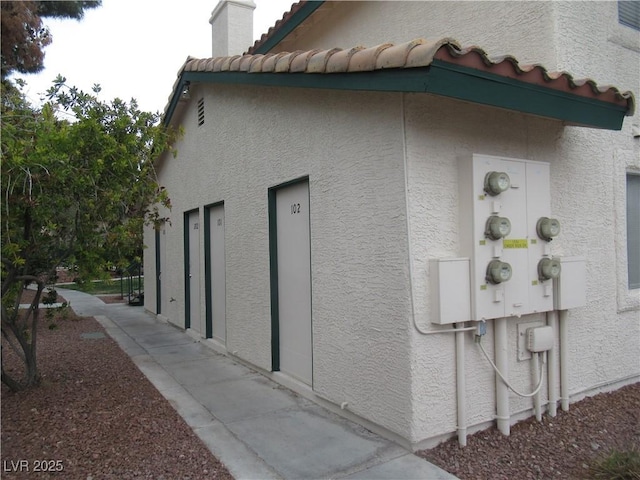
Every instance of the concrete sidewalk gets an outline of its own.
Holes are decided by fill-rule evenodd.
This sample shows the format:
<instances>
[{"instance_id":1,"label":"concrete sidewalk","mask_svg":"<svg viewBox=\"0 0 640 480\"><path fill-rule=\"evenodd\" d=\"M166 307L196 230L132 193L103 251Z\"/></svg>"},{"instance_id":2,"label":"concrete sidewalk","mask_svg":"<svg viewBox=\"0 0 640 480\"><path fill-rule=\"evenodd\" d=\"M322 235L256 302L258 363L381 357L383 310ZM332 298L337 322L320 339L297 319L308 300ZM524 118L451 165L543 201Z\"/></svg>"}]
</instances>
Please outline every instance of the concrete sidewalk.
<instances>
[{"instance_id":1,"label":"concrete sidewalk","mask_svg":"<svg viewBox=\"0 0 640 480\"><path fill-rule=\"evenodd\" d=\"M142 308L121 304L105 304L96 297L71 290L57 289L78 315L95 317L216 456L237 479L301 479L334 478L365 479L456 479L452 475L356 424L334 414L225 356L215 352L180 329L158 320Z\"/></svg>"}]
</instances>

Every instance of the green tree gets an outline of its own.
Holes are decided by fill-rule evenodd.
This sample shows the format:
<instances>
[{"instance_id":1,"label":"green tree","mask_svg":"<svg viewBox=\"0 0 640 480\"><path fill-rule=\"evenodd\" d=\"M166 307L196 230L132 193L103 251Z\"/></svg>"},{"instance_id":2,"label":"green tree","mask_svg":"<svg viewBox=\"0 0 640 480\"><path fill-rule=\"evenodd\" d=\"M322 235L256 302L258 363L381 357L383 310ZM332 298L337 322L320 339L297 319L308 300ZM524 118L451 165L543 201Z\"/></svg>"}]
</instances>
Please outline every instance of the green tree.
<instances>
[{"instance_id":1,"label":"green tree","mask_svg":"<svg viewBox=\"0 0 640 480\"><path fill-rule=\"evenodd\" d=\"M66 86L64 78L59 77L48 93L49 103L37 108L29 103L20 89L3 87L1 111L2 184L2 304L1 321L4 343L14 350L25 364L25 376L21 379L12 378L2 365L2 381L14 390L39 383L36 346L40 298L48 277L55 274L56 265L75 265L83 277L96 275L106 263L140 249L142 242L142 227L145 222L159 222L158 205L170 207L167 193L157 183L153 160L160 153L171 148L172 134L161 125L159 115L140 111L135 101L126 103L118 99L108 103L98 99L99 86L90 94ZM18 307L25 286L35 281L38 293L30 309L21 312Z\"/></svg>"},{"instance_id":2,"label":"green tree","mask_svg":"<svg viewBox=\"0 0 640 480\"><path fill-rule=\"evenodd\" d=\"M2 0L0 4L1 60L1 75L3 79L14 71L22 73L37 73L43 69L44 53L44 48L51 43L52 38L48 28L42 23L42 18L65 18L79 20L83 18L85 10L101 6L101 0L95 1L16 1Z\"/></svg>"}]
</instances>

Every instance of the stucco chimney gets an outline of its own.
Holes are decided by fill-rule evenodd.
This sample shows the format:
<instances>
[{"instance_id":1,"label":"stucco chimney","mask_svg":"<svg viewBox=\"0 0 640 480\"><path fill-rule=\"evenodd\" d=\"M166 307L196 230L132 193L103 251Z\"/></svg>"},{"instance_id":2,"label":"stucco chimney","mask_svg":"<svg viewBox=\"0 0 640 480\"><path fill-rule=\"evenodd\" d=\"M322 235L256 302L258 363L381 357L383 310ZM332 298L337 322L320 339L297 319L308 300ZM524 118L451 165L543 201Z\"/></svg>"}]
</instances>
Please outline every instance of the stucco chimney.
<instances>
[{"instance_id":1,"label":"stucco chimney","mask_svg":"<svg viewBox=\"0 0 640 480\"><path fill-rule=\"evenodd\" d=\"M220 0L218 4L213 11L209 22L212 26L212 57L228 56L239 55L246 51L253 43L253 12L256 7L255 3L251 0Z\"/></svg>"}]
</instances>

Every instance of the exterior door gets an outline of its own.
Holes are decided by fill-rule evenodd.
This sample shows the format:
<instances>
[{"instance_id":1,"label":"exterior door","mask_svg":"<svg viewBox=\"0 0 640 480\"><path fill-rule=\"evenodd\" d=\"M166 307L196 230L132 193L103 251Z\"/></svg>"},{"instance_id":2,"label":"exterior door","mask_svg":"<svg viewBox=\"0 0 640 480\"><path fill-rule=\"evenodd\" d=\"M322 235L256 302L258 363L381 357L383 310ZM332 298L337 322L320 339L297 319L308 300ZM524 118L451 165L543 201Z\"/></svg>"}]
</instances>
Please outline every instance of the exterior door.
<instances>
[{"instance_id":1,"label":"exterior door","mask_svg":"<svg viewBox=\"0 0 640 480\"><path fill-rule=\"evenodd\" d=\"M312 345L311 300L310 248L309 186L306 180L276 190L276 213L278 300L279 362L280 370L309 385L312 385Z\"/></svg>"},{"instance_id":2,"label":"exterior door","mask_svg":"<svg viewBox=\"0 0 640 480\"><path fill-rule=\"evenodd\" d=\"M220 204L209 208L208 213L209 238L208 259L208 293L207 306L208 310L207 321L207 336L215 339L224 344L226 340L226 297L225 256L225 228L224 205Z\"/></svg>"},{"instance_id":3,"label":"exterior door","mask_svg":"<svg viewBox=\"0 0 640 480\"><path fill-rule=\"evenodd\" d=\"M200 224L199 211L188 212L187 230L186 235L186 243L188 248L187 261L187 306L186 310L187 324L184 326L201 333L200 302Z\"/></svg>"},{"instance_id":4,"label":"exterior door","mask_svg":"<svg viewBox=\"0 0 640 480\"><path fill-rule=\"evenodd\" d=\"M165 239L165 232L164 227L155 229L155 252L156 274L156 314L159 315L162 313L162 302L163 298L162 291L163 290L162 273L164 266L164 257L165 247L164 243Z\"/></svg>"}]
</instances>

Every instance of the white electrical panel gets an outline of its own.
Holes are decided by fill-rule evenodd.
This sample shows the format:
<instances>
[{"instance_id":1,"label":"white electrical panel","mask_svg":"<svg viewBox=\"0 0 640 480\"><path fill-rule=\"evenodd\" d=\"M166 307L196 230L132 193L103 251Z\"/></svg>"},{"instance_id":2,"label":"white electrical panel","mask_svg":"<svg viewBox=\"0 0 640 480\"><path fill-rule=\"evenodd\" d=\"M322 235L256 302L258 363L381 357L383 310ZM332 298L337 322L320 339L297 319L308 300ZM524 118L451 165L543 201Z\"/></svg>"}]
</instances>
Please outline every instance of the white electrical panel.
<instances>
[{"instance_id":1,"label":"white electrical panel","mask_svg":"<svg viewBox=\"0 0 640 480\"><path fill-rule=\"evenodd\" d=\"M552 258L549 243L559 231L559 221L550 218L550 169L547 163L518 159L474 154L472 158L463 158L459 162L460 226L460 241L463 255L470 257L471 320L478 320L516 316L532 313L553 310L553 277L559 274L560 264Z\"/></svg>"},{"instance_id":2,"label":"white electrical panel","mask_svg":"<svg viewBox=\"0 0 640 480\"><path fill-rule=\"evenodd\" d=\"M554 293L555 309L562 310L579 307L586 305L586 263L584 257L554 257L561 265L561 271L559 277L554 280Z\"/></svg>"},{"instance_id":3,"label":"white electrical panel","mask_svg":"<svg viewBox=\"0 0 640 480\"><path fill-rule=\"evenodd\" d=\"M430 260L430 269L432 316L432 323L441 324L450 324L470 320L470 303L469 258L454 258L452 259L436 259Z\"/></svg>"},{"instance_id":4,"label":"white electrical panel","mask_svg":"<svg viewBox=\"0 0 640 480\"><path fill-rule=\"evenodd\" d=\"M541 261L551 260L551 242L538 237L537 226L539 219L551 217L550 206L550 168L549 164L538 162L527 162L526 166L527 188L527 210L528 266L528 285L529 311L534 312L545 312L553 309L553 283L552 279L543 280L540 276L539 267Z\"/></svg>"}]
</instances>

